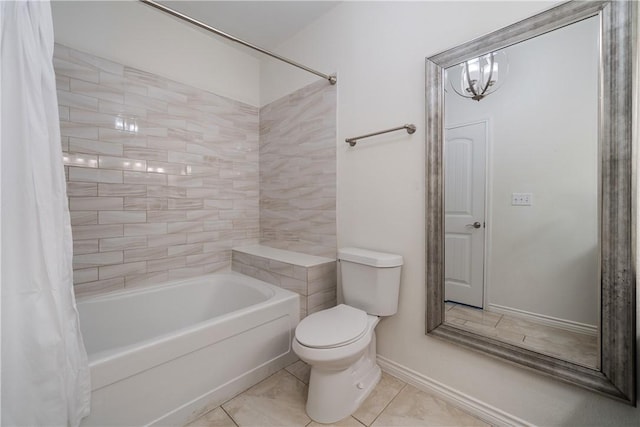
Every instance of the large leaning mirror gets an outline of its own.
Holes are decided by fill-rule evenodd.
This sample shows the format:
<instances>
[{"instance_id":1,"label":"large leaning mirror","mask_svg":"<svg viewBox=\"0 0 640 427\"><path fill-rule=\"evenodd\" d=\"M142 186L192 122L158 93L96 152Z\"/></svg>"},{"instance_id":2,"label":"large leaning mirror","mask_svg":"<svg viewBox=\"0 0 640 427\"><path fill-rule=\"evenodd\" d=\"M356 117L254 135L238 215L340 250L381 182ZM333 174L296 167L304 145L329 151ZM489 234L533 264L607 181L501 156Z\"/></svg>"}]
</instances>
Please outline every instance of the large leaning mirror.
<instances>
[{"instance_id":1,"label":"large leaning mirror","mask_svg":"<svg viewBox=\"0 0 640 427\"><path fill-rule=\"evenodd\" d=\"M632 72L637 6L634 2L570 2L465 44L426 59L427 128L426 263L427 308L426 325L427 333L525 366L635 405L635 267L633 258L632 107Z\"/></svg>"}]
</instances>

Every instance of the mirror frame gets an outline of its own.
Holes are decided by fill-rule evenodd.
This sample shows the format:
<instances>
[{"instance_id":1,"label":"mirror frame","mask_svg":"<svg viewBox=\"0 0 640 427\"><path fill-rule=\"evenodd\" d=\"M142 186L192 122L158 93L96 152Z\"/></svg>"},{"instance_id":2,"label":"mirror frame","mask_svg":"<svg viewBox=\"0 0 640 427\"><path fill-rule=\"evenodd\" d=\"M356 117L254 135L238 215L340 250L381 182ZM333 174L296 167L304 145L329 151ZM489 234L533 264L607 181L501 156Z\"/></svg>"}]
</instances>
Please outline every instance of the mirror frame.
<instances>
[{"instance_id":1,"label":"mirror frame","mask_svg":"<svg viewBox=\"0 0 640 427\"><path fill-rule=\"evenodd\" d=\"M632 139L633 89L632 78L637 16L637 2L615 1L576 2L565 3L519 22L426 59L426 333L562 380L603 394L636 406L635 339L636 320L635 295L635 194ZM444 131L444 70L465 60L504 48L593 16L600 18L599 137L601 165L601 281L600 370L591 369L481 335L444 323L444 209L443 143Z\"/></svg>"}]
</instances>

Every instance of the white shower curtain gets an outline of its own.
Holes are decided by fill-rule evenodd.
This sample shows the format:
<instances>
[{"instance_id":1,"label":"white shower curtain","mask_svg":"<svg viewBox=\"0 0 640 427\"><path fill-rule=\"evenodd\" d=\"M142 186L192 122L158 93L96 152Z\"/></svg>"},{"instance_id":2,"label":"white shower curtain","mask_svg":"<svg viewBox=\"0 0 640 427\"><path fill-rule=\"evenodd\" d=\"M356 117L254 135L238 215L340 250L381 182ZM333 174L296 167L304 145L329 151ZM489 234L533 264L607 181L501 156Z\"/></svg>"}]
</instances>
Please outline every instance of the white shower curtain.
<instances>
[{"instance_id":1,"label":"white shower curtain","mask_svg":"<svg viewBox=\"0 0 640 427\"><path fill-rule=\"evenodd\" d=\"M0 61L1 263L1 413L3 426L77 426L89 410L90 392L88 362L80 331L72 284L72 241L61 149L55 77L52 63L53 45L53 31L50 5L48 1L0 1Z\"/></svg>"}]
</instances>

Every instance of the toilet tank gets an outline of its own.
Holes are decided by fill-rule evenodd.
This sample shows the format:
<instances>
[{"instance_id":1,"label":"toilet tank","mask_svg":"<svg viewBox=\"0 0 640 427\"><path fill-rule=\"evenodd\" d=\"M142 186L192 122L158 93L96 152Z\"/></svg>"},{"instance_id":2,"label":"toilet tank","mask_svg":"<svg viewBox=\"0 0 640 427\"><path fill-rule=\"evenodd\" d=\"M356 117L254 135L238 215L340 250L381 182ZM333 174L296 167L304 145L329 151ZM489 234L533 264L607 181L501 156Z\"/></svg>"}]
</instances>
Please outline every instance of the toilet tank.
<instances>
[{"instance_id":1,"label":"toilet tank","mask_svg":"<svg viewBox=\"0 0 640 427\"><path fill-rule=\"evenodd\" d=\"M397 313L401 270L403 259L401 255L378 252L359 248L344 248L338 250L338 258L340 265L344 303L365 311L369 314L380 316L389 316Z\"/></svg>"}]
</instances>

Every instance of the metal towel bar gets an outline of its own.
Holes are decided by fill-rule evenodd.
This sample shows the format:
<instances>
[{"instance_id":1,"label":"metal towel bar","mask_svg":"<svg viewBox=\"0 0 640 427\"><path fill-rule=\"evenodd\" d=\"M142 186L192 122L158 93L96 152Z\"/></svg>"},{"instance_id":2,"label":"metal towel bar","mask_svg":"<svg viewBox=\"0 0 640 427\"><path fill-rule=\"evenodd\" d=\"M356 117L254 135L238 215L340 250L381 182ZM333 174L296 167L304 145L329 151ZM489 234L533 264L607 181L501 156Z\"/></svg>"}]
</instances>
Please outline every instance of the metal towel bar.
<instances>
[{"instance_id":1,"label":"metal towel bar","mask_svg":"<svg viewBox=\"0 0 640 427\"><path fill-rule=\"evenodd\" d=\"M416 126L413 124L405 124L405 125L397 127L376 132L355 137L345 139L345 142L349 144L352 147L356 145L357 140L366 138L378 135L395 131L400 130L406 129L408 134L413 134L416 130Z\"/></svg>"}]
</instances>

